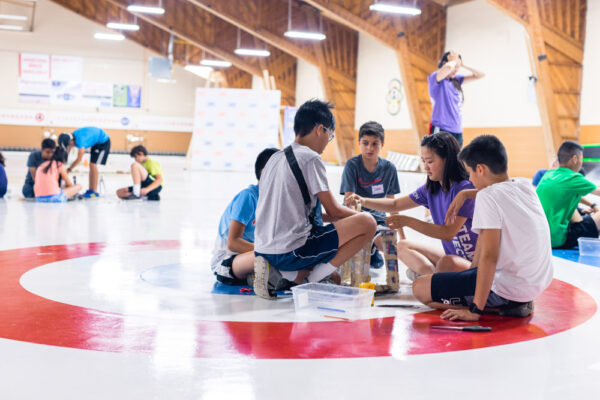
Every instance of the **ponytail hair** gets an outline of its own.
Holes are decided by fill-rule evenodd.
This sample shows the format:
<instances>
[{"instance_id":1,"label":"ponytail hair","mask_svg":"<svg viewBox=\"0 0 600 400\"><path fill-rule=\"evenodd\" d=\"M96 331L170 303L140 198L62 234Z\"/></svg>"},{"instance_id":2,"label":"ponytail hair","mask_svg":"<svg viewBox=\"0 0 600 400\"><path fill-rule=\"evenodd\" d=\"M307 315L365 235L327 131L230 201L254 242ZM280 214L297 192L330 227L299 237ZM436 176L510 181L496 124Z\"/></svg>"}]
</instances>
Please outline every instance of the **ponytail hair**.
<instances>
[{"instance_id":1,"label":"ponytail hair","mask_svg":"<svg viewBox=\"0 0 600 400\"><path fill-rule=\"evenodd\" d=\"M68 154L66 150L62 146L58 146L55 150L55 151L52 157L49 161L47 166L46 166L43 171L46 175L48 173L51 167L54 162L59 163L65 164L67 162Z\"/></svg>"},{"instance_id":2,"label":"ponytail hair","mask_svg":"<svg viewBox=\"0 0 600 400\"><path fill-rule=\"evenodd\" d=\"M461 83L457 78L453 77L452 77L445 78L449 80L453 83L453 85L459 94L461 98L461 100L464 104L464 92L463 92ZM438 65L438 69L443 67L443 65L447 63L449 59L450 51L446 51L442 56L439 61ZM459 53L459 58L462 62L462 57Z\"/></svg>"}]
</instances>

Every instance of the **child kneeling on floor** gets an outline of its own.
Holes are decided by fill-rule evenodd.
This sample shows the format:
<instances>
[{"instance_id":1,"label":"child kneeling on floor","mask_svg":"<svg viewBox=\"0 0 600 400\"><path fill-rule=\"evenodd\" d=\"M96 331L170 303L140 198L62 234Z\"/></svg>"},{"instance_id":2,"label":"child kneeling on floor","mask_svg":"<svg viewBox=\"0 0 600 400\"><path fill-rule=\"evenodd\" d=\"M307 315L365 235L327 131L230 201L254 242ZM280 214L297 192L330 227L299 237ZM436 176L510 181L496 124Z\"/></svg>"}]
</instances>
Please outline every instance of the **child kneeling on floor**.
<instances>
[{"instance_id":1,"label":"child kneeling on floor","mask_svg":"<svg viewBox=\"0 0 600 400\"><path fill-rule=\"evenodd\" d=\"M377 225L371 214L357 212L338 203L329 188L325 166L320 156L334 136L335 122L331 111L332 105L318 100L312 100L303 104L297 111L294 122L295 141L283 151L274 154L265 167L260 182L258 204L256 214L254 280L254 292L265 299L274 299L274 291L303 281L308 276L309 281L319 281L335 272L342 263L349 259L374 237ZM321 203L327 213L321 215ZM322 221L333 222L324 226Z\"/></svg>"},{"instance_id":2,"label":"child kneeling on floor","mask_svg":"<svg viewBox=\"0 0 600 400\"><path fill-rule=\"evenodd\" d=\"M34 188L35 197L37 202L65 202L77 194L81 189L81 185L72 183L69 178L65 166L68 155L67 151L61 147L57 147L51 159L42 163L36 170ZM61 189L60 184L60 180L65 181L65 188Z\"/></svg>"},{"instance_id":3,"label":"child kneeling on floor","mask_svg":"<svg viewBox=\"0 0 600 400\"><path fill-rule=\"evenodd\" d=\"M553 272L549 228L540 202L528 179L510 179L507 173L507 159L505 147L495 136L485 135L476 138L460 152L459 158L464 164L477 191L463 191L455 200L456 204L450 208L456 210L467 195L477 197L471 230L479 234L474 258L470 269L460 272L436 273L419 277L413 282L413 293L418 300L429 306L445 310L441 315L442 319L474 321L478 320L484 311L497 312L501 315L527 317L533 310L533 300L551 283Z\"/></svg>"},{"instance_id":4,"label":"child kneeling on floor","mask_svg":"<svg viewBox=\"0 0 600 400\"><path fill-rule=\"evenodd\" d=\"M254 269L254 249L255 215L259 192L260 179L262 171L270 157L279 150L275 148L269 148L262 151L258 156L255 162L255 174L259 185L251 185L237 194L229 204L222 215L220 220L218 234L216 239L211 262L211 269L219 282L231 285L253 285L252 279L248 282L248 276Z\"/></svg>"},{"instance_id":5,"label":"child kneeling on floor","mask_svg":"<svg viewBox=\"0 0 600 400\"><path fill-rule=\"evenodd\" d=\"M131 148L130 155L135 161L131 166L131 174L133 182L133 186L126 187L118 189L116 193L118 197L124 200L133 200L140 199L144 196L147 196L147 199L156 201L160 200L159 192L162 190L164 181L163 173L161 165L156 161L148 157L147 149L141 145Z\"/></svg>"}]
</instances>

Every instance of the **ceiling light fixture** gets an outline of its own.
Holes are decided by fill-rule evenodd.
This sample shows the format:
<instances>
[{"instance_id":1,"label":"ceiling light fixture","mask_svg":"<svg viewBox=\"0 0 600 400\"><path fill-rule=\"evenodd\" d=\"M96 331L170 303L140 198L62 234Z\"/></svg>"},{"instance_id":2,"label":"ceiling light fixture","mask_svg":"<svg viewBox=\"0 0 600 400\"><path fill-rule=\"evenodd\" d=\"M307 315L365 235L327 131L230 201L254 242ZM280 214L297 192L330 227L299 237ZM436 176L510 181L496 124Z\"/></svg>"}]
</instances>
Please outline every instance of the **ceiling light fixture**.
<instances>
[{"instance_id":1,"label":"ceiling light fixture","mask_svg":"<svg viewBox=\"0 0 600 400\"><path fill-rule=\"evenodd\" d=\"M159 2L157 6L151 6L140 4L131 4L126 8L130 12L137 12L141 13L150 14L161 15L165 13L165 9L162 6L162 0L159 0Z\"/></svg>"},{"instance_id":2,"label":"ceiling light fixture","mask_svg":"<svg viewBox=\"0 0 600 400\"><path fill-rule=\"evenodd\" d=\"M15 15L4 14L0 14L0 19L7 20L25 21L29 18L27 16Z\"/></svg>"},{"instance_id":3,"label":"ceiling light fixture","mask_svg":"<svg viewBox=\"0 0 600 400\"><path fill-rule=\"evenodd\" d=\"M207 59L205 56L205 52L203 49L202 54L202 58L200 62L202 66L212 67L223 68L227 68L232 66L232 63L228 61L221 60L215 59ZM187 58L187 54L186 52L186 56Z\"/></svg>"},{"instance_id":4,"label":"ceiling light fixture","mask_svg":"<svg viewBox=\"0 0 600 400\"><path fill-rule=\"evenodd\" d=\"M94 36L95 39L103 40L107 40L120 41L125 39L125 36L121 34L113 33L95 33Z\"/></svg>"},{"instance_id":5,"label":"ceiling light fixture","mask_svg":"<svg viewBox=\"0 0 600 400\"><path fill-rule=\"evenodd\" d=\"M412 7L398 4L388 3L383 3L377 2L371 5L370 5L369 9L375 11L390 13L400 14L407 15L421 15L421 10L416 7L416 0L415 1Z\"/></svg>"},{"instance_id":6,"label":"ceiling light fixture","mask_svg":"<svg viewBox=\"0 0 600 400\"><path fill-rule=\"evenodd\" d=\"M213 72L213 68L205 66L197 65L186 65L183 69L194 74L202 78L207 79L209 78L211 73Z\"/></svg>"},{"instance_id":7,"label":"ceiling light fixture","mask_svg":"<svg viewBox=\"0 0 600 400\"><path fill-rule=\"evenodd\" d=\"M238 27L237 38L237 47L234 51L235 54L247 56L266 57L270 56L270 52L266 49L246 48L241 48L241 32Z\"/></svg>"},{"instance_id":8,"label":"ceiling light fixture","mask_svg":"<svg viewBox=\"0 0 600 400\"><path fill-rule=\"evenodd\" d=\"M7 30L20 31L24 30L24 27L16 25L0 25L0 29L3 30Z\"/></svg>"},{"instance_id":9,"label":"ceiling light fixture","mask_svg":"<svg viewBox=\"0 0 600 400\"><path fill-rule=\"evenodd\" d=\"M108 22L106 26L110 29L120 30L131 31L137 31L140 29L139 25L135 21L133 24L116 22Z\"/></svg>"},{"instance_id":10,"label":"ceiling light fixture","mask_svg":"<svg viewBox=\"0 0 600 400\"><path fill-rule=\"evenodd\" d=\"M290 38L300 39L317 40L325 40L326 36L323 31L322 15L319 15L319 32L300 31L296 30L292 30L292 4L291 0L288 0L288 30L283 35Z\"/></svg>"}]
</instances>

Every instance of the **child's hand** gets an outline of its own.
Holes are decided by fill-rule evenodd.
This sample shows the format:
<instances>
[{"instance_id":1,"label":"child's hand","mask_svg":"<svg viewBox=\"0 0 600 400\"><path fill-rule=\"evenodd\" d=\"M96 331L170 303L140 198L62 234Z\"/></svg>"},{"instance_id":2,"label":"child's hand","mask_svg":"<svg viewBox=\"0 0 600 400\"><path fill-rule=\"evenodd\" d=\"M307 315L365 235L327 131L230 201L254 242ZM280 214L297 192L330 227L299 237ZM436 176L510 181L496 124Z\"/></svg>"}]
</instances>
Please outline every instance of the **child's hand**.
<instances>
[{"instance_id":1,"label":"child's hand","mask_svg":"<svg viewBox=\"0 0 600 400\"><path fill-rule=\"evenodd\" d=\"M470 321L477 321L480 319L480 315L475 313L471 313L468 309L447 309L441 314L441 318L447 320L453 321L457 320Z\"/></svg>"},{"instance_id":2,"label":"child's hand","mask_svg":"<svg viewBox=\"0 0 600 400\"><path fill-rule=\"evenodd\" d=\"M404 215L393 215L386 218L386 223L388 227L394 230L401 230L405 225L406 227L406 220Z\"/></svg>"},{"instance_id":3,"label":"child's hand","mask_svg":"<svg viewBox=\"0 0 600 400\"><path fill-rule=\"evenodd\" d=\"M352 194L345 199L345 204L346 206L351 208L356 209L357 204L363 204L364 201L362 197L361 197L356 194Z\"/></svg>"},{"instance_id":4,"label":"child's hand","mask_svg":"<svg viewBox=\"0 0 600 400\"><path fill-rule=\"evenodd\" d=\"M458 213L461 208L466 200L463 193L459 192L455 197L450 205L448 209L445 217L445 221L446 225L453 224Z\"/></svg>"}]
</instances>

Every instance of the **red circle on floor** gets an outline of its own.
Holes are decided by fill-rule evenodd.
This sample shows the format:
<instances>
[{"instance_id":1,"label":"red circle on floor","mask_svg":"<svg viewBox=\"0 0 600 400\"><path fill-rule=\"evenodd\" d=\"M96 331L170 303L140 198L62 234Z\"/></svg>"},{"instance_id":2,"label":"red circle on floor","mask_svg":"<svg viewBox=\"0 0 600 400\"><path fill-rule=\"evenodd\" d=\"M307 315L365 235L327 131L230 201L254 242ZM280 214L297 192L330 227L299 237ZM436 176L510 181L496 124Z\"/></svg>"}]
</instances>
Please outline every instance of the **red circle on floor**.
<instances>
[{"instance_id":1,"label":"red circle on floor","mask_svg":"<svg viewBox=\"0 0 600 400\"><path fill-rule=\"evenodd\" d=\"M412 355L474 349L508 344L541 338L570 329L590 319L596 313L596 303L590 295L574 286L555 279L536 301L534 315L524 319L484 315L479 324L493 327L493 332L479 333L446 331L430 329L432 325L467 325L444 322L439 317L439 311L410 314L400 317L376 318L351 322L339 321L309 322L261 322L193 321L193 342L189 351L190 355L205 358L251 357L261 359L286 359L376 357ZM181 247L178 241L154 241L134 242L124 245L97 243L46 246L0 251L0 338L47 345L98 351L152 353L158 348L158 333L171 335L174 342L180 340L178 333L183 328L189 328L190 321L154 319L150 317L119 314L65 304L41 297L24 289L19 282L22 275L32 269L46 264L80 257L100 255L106 252L119 252L175 249Z\"/></svg>"}]
</instances>

